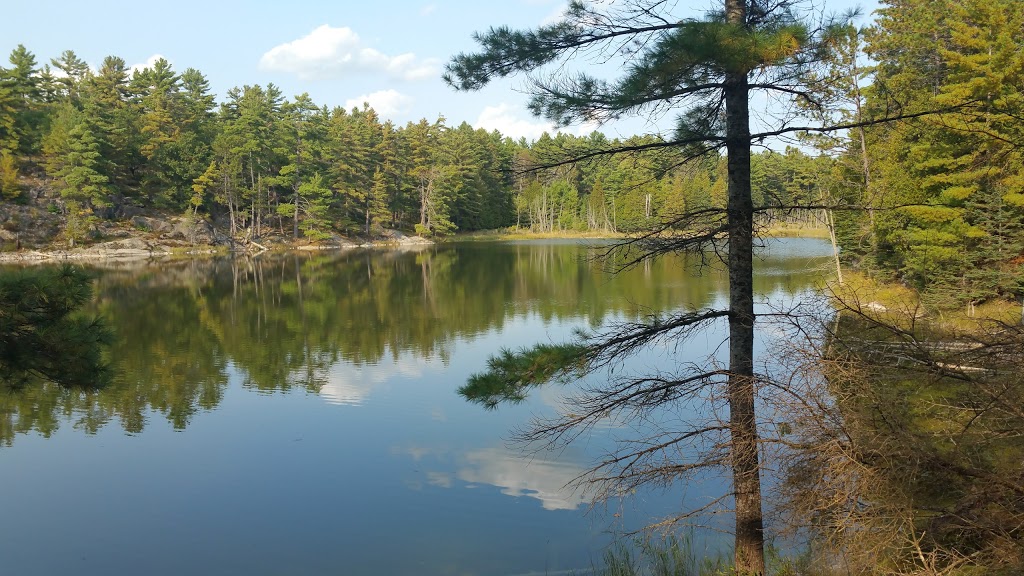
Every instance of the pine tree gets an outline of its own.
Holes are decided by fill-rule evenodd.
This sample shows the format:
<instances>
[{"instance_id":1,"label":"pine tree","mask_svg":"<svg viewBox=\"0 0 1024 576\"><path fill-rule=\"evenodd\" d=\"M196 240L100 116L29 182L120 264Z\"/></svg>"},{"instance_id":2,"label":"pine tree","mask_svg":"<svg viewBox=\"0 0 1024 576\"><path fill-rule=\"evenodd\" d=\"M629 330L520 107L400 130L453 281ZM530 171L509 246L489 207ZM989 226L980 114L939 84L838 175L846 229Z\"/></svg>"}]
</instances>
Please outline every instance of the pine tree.
<instances>
[{"instance_id":1,"label":"pine tree","mask_svg":"<svg viewBox=\"0 0 1024 576\"><path fill-rule=\"evenodd\" d=\"M94 220L93 209L109 205L109 194L108 179L97 170L101 160L100 146L86 122L81 122L68 133L67 149L60 159L61 169L55 174L59 181L60 194L65 199L66 231L69 243L73 247L76 240L81 239Z\"/></svg>"},{"instance_id":2,"label":"pine tree","mask_svg":"<svg viewBox=\"0 0 1024 576\"><path fill-rule=\"evenodd\" d=\"M1007 248L1017 243L1007 218L1019 210L1020 172L1024 162L1018 144L1024 137L1018 119L1024 110L1024 59L1019 48L1024 42L1024 6L1012 0L966 2L890 2L883 10L869 48L872 55L880 60L876 91L893 99L955 110L912 124L877 129L876 164L880 173L879 184L895 204L909 205L879 219L879 252L888 250L894 257L881 262L887 269L898 270L930 299L943 306L966 304L995 296L1020 297L1019 271L1007 275L977 274L978 269L1010 271L1021 252L1002 250L1002 264L992 261L992 245Z\"/></svg>"},{"instance_id":3,"label":"pine tree","mask_svg":"<svg viewBox=\"0 0 1024 576\"><path fill-rule=\"evenodd\" d=\"M21 192L18 175L18 169L12 153L7 150L0 150L0 199L5 200L12 200L16 199L20 196Z\"/></svg>"},{"instance_id":4,"label":"pine tree","mask_svg":"<svg viewBox=\"0 0 1024 576\"><path fill-rule=\"evenodd\" d=\"M660 106L684 107L675 136L650 146L685 148L692 154L721 147L726 150L728 197L724 213L708 212L678 219L667 225L700 224L700 232L683 240L671 239L660 250L703 248L720 233L728 235L729 309L709 310L622 328L563 347L544 346L492 359L489 372L474 377L462 392L490 406L504 398L521 400L525 386L598 368L654 339L691 330L715 318L726 318L729 326L729 367L724 384L729 407L728 439L729 455L704 455L712 461L727 460L731 464L735 510L735 567L739 574L764 574L764 559L758 431L755 414L754 325L752 263L754 205L751 188L750 155L752 137L749 116L751 90L766 90L787 95L804 91L790 81L794 72L817 56L818 41L791 11L789 2L724 0L723 10L703 20L683 19L667 12L665 3L634 0L599 12L580 2L571 2L563 20L531 32L497 28L476 37L481 46L480 53L457 55L448 66L446 78L456 89L477 90L495 78L534 71L544 65L587 54L604 54L621 46L632 46L622 77L610 83L585 74L555 76L537 86L530 109L561 124L641 114ZM721 377L723 373L708 370L665 383L662 379L639 378L614 385L596 400L595 415L618 411L647 413L661 394L674 399L692 397ZM660 454L639 448L623 460L614 459L605 476L642 485L645 476L616 472L615 462L631 462L659 470L645 479L664 481L666 468L653 462ZM719 426L682 433L679 440L713 435ZM574 424L585 425L591 421L583 415Z\"/></svg>"},{"instance_id":5,"label":"pine tree","mask_svg":"<svg viewBox=\"0 0 1024 576\"><path fill-rule=\"evenodd\" d=\"M303 215L300 226L305 237L314 240L322 240L330 237L330 223L328 215L333 199L333 193L327 185L324 178L318 173L314 173L311 177L300 185L298 192L298 203L296 207Z\"/></svg>"},{"instance_id":6,"label":"pine tree","mask_svg":"<svg viewBox=\"0 0 1024 576\"><path fill-rule=\"evenodd\" d=\"M366 223L365 234L369 237L375 233L379 233L383 227L383 224L388 221L390 214L388 207L388 180L383 170L377 168L374 173L372 184L367 204Z\"/></svg>"},{"instance_id":7,"label":"pine tree","mask_svg":"<svg viewBox=\"0 0 1024 576\"><path fill-rule=\"evenodd\" d=\"M0 148L26 155L34 151L33 144L38 141L41 121L39 104L40 96L39 83L35 56L20 43L12 52L8 58L12 68L0 68Z\"/></svg>"},{"instance_id":8,"label":"pine tree","mask_svg":"<svg viewBox=\"0 0 1024 576\"><path fill-rule=\"evenodd\" d=\"M281 119L283 99L280 89L270 83L265 89L259 86L245 86L228 90L228 101L222 107L221 114L223 130L215 144L215 155L220 156L219 163L226 170L234 168L225 184L226 193L231 195L233 221L241 222L247 220L252 237L257 237L261 234L265 217L271 204L271 187L280 169L279 131L282 127ZM248 206L242 204L247 200Z\"/></svg>"},{"instance_id":9,"label":"pine tree","mask_svg":"<svg viewBox=\"0 0 1024 576\"><path fill-rule=\"evenodd\" d=\"M71 50L64 50L59 58L51 59L50 63L63 73L60 77L54 77L53 83L57 91L56 97L61 100L73 103L77 105L79 101L80 90L90 71L87 63Z\"/></svg>"},{"instance_id":10,"label":"pine tree","mask_svg":"<svg viewBox=\"0 0 1024 576\"><path fill-rule=\"evenodd\" d=\"M17 127L18 117L17 100L11 87L0 81L0 149L9 152L13 152L19 148L20 139Z\"/></svg>"},{"instance_id":11,"label":"pine tree","mask_svg":"<svg viewBox=\"0 0 1024 576\"><path fill-rule=\"evenodd\" d=\"M325 155L327 126L329 115L326 109L316 107L306 93L296 97L294 102L285 103L282 110L282 124L280 133L287 161L280 168L278 177L273 180L275 184L290 190L291 201L281 203L278 207L278 214L292 217L293 237L298 240L303 200L300 193L301 186L310 180L310 174L323 172L326 167Z\"/></svg>"},{"instance_id":12,"label":"pine tree","mask_svg":"<svg viewBox=\"0 0 1024 576\"><path fill-rule=\"evenodd\" d=\"M100 146L102 160L98 169L118 191L118 198L125 196L137 182L134 176L144 161L140 151L140 136L138 127L141 110L129 101L128 68L123 59L109 55L103 61L97 74L89 77L82 92L81 102L82 114L91 125L95 127L94 133Z\"/></svg>"}]
</instances>

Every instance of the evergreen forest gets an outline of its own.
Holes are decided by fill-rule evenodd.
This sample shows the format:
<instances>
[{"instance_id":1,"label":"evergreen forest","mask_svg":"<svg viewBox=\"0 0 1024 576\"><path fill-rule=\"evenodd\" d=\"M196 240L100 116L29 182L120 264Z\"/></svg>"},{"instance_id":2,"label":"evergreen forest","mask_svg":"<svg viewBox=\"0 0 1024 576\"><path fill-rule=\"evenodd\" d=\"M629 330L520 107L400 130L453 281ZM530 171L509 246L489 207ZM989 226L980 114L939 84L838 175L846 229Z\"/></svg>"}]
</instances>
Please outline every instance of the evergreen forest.
<instances>
[{"instance_id":1,"label":"evergreen forest","mask_svg":"<svg viewBox=\"0 0 1024 576\"><path fill-rule=\"evenodd\" d=\"M604 105L607 119L683 102L688 94L715 93L680 113L675 131L626 137L554 132L529 141L437 117L397 125L370 107L331 107L267 84L244 85L216 95L202 70L177 70L166 58L136 69L114 54L92 64L69 49L53 57L19 44L0 65L0 251L72 248L108 240L115 226L141 228L150 215L216 228L232 244L332 245L342 237L371 240L400 232L438 240L476 231L520 231L543 235L604 235L637 239L602 254L618 275L609 280L597 258L577 259L551 245L529 250L446 246L417 253L339 252L175 263L162 278L145 271L108 271L95 277L72 268L11 272L0 284L0 445L34 429L48 438L67 414L91 434L117 418L126 432L140 434L155 410L177 431L222 403L232 376L256 392L322 391L337 363L370 366L400 350L448 364L452 342L512 324L510 312L549 320L575 317L584 308L595 330L571 345L502 352L460 392L487 407L523 400L528 387L606 367L669 334L677 351L686 337L715 322L729 322L730 368L622 377L562 421L526 438L559 441L609 418L653 422L667 404L709 398L711 423L661 445L645 437L633 455L661 457L678 440L715 438L698 465L674 460L633 473L657 460L609 459L606 494L624 494L652 478L667 485L700 467L732 465L735 509L756 512L747 549L736 545L736 573L765 574L764 535L778 528L763 521L760 473L777 471L776 512L811 532L829 569L848 551L846 573L938 574L1017 574L1024 565L1020 363L1024 328L1017 315L1024 293L1024 7L1020 0L882 0L866 26L853 15L837 17L817 30L789 21L789 0L775 4L787 18L761 20L760 3L726 0L722 21L664 22L665 34L620 84L587 84L587 75L558 77L568 91L535 95L532 111L562 126ZM455 57L456 89L472 90L509 73L508 59L526 73L555 57L575 58L579 31L594 22L583 3L572 2L579 28L554 24L517 36L499 27L480 37L483 55ZM821 272L760 260L778 273L758 276L735 255L754 257L757 239L786 233L829 236L839 272L826 312L754 311L754 294L801 292ZM753 364L754 318L785 336L771 354L783 379ZM655 314L599 332L606 321L636 313L639 300L694 307L675 316ZM752 88L769 86L793 99L749 118ZM962 329L949 310L973 311L989 301L1004 314ZM712 49L738 37L749 58L736 63ZM734 26L744 34L715 36L702 47L687 42ZM651 32L628 19L614 25L637 35ZM704 267L713 258L701 250L718 250L726 269ZM858 270L867 276L843 286L842 270ZM539 39L539 51L523 55L516 44ZM886 290L913 304L887 307ZM688 252L674 263L649 256ZM737 168L750 152L749 179Z\"/></svg>"},{"instance_id":2,"label":"evergreen forest","mask_svg":"<svg viewBox=\"0 0 1024 576\"><path fill-rule=\"evenodd\" d=\"M367 106L349 110L318 105L305 94L287 98L274 84L237 86L217 100L201 70L177 71L165 60L132 72L121 57L109 56L94 70L70 49L46 62L19 44L0 70L0 189L5 204L39 203L63 218L59 239L70 243L96 236L96 224L148 210L210 218L238 237L255 238L274 232L315 241L337 234L371 237L391 228L437 237L462 232L512 227L541 232L636 232L670 224L675 215L725 204L725 158L713 152L692 160L684 151L659 147L659 135L610 140L598 131L582 137L559 133L528 142L437 118L396 126ZM952 2L884 1L869 28L846 27L823 68L799 80L815 91L802 115L833 125L846 123L857 127L826 135L808 133L786 145L761 148L752 158L752 186L759 224L834 225L845 261L912 285L942 305L957 306L995 298L1020 299L1024 178L1021 174L1024 102L1024 6L1012 0ZM907 121L871 123L872 119L936 110ZM604 156L596 152L631 148L633 153ZM3 227L12 232L27 224L6 220Z\"/></svg>"}]
</instances>

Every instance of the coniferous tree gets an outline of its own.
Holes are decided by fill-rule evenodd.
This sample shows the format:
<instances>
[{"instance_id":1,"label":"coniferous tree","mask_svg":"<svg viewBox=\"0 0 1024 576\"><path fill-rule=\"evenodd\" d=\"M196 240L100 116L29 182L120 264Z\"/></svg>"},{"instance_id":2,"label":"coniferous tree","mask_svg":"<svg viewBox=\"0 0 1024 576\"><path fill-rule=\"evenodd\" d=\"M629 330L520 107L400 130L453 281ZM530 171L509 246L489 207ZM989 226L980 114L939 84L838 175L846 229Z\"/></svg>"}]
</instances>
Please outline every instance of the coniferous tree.
<instances>
[{"instance_id":1,"label":"coniferous tree","mask_svg":"<svg viewBox=\"0 0 1024 576\"><path fill-rule=\"evenodd\" d=\"M57 58L51 59L50 63L63 73L58 77L53 75L53 84L56 91L56 97L61 100L71 102L77 105L79 100L80 91L84 82L90 73L88 64L83 60L72 50L66 50Z\"/></svg>"},{"instance_id":2,"label":"coniferous tree","mask_svg":"<svg viewBox=\"0 0 1024 576\"><path fill-rule=\"evenodd\" d=\"M109 55L104 60L97 74L89 78L83 105L83 113L90 118L97 131L104 136L99 139L103 164L103 172L110 182L121 190L121 195L136 184L133 173L143 162L139 149L138 111L129 101L129 82L128 68L123 59Z\"/></svg>"},{"instance_id":3,"label":"coniferous tree","mask_svg":"<svg viewBox=\"0 0 1024 576\"><path fill-rule=\"evenodd\" d=\"M14 91L6 83L0 82L0 150L4 150L8 152L12 152L18 149L20 140L17 127L18 121L18 117L17 102Z\"/></svg>"},{"instance_id":4,"label":"coniferous tree","mask_svg":"<svg viewBox=\"0 0 1024 576\"><path fill-rule=\"evenodd\" d=\"M877 183L893 209L877 219L878 254L892 255L878 262L886 270L899 273L938 305L962 305L996 296L1019 297L1020 266L1012 262L1021 254L1013 249L1002 250L1001 264L993 263L991 246L1013 247L1016 238L1004 219L1013 218L1022 208L1019 173L1024 163L1018 142L1024 141L1017 119L1024 107L1020 78L1024 78L1024 62L1020 57L1020 47L1024 42L1024 7L1017 1L973 2L886 2L867 49L879 62L874 93L911 105L915 103L954 110L915 123L873 129ZM1002 269L1005 275L974 274L975 268Z\"/></svg>"},{"instance_id":5,"label":"coniferous tree","mask_svg":"<svg viewBox=\"0 0 1024 576\"><path fill-rule=\"evenodd\" d=\"M331 203L333 199L333 193L326 183L324 178L318 173L314 173L301 184L297 192L298 203L297 208L302 214L300 228L304 236L313 240L322 240L329 237L331 225L328 217Z\"/></svg>"},{"instance_id":6,"label":"coniferous tree","mask_svg":"<svg viewBox=\"0 0 1024 576\"><path fill-rule=\"evenodd\" d=\"M325 155L327 128L329 119L327 109L317 108L307 94L302 94L293 102L285 103L282 110L283 118L280 132L285 150L285 160L273 182L291 192L289 201L280 203L278 207L279 214L292 217L292 228L293 238L298 239L300 224L304 205L308 205L310 199L303 198L301 191L303 185L311 181L313 174L318 174L324 171L326 167ZM317 184L317 189L323 184Z\"/></svg>"},{"instance_id":7,"label":"coniferous tree","mask_svg":"<svg viewBox=\"0 0 1024 576\"><path fill-rule=\"evenodd\" d=\"M274 177L279 171L278 151L275 145L278 141L277 132L281 128L280 117L283 98L279 89L271 83L265 89L259 86L245 86L241 89L228 90L228 101L222 107L222 118L225 122L222 134L221 144L226 146L222 153L225 157L220 166L226 169L236 167L240 170L232 174L232 187L233 201L248 201L247 208L239 204L246 212L236 211L235 216L249 224L251 237L257 237L261 234L265 216L271 203L271 186Z\"/></svg>"},{"instance_id":8,"label":"coniferous tree","mask_svg":"<svg viewBox=\"0 0 1024 576\"><path fill-rule=\"evenodd\" d=\"M34 54L20 44L9 55L10 68L0 68L0 149L4 149L24 155L34 152L33 144L38 143L40 116L40 93L37 75L38 71Z\"/></svg>"},{"instance_id":9,"label":"coniferous tree","mask_svg":"<svg viewBox=\"0 0 1024 576\"><path fill-rule=\"evenodd\" d=\"M67 150L59 160L61 166L56 175L60 182L60 194L65 201L66 233L70 246L74 246L75 241L82 238L95 221L94 209L107 207L110 201L107 177L100 173L98 169L101 162L100 146L93 133L93 129L83 120L68 132Z\"/></svg>"},{"instance_id":10,"label":"coniferous tree","mask_svg":"<svg viewBox=\"0 0 1024 576\"><path fill-rule=\"evenodd\" d=\"M18 170L13 154L7 150L0 150L0 199L5 200L13 200L18 198L21 194Z\"/></svg>"},{"instance_id":11,"label":"coniferous tree","mask_svg":"<svg viewBox=\"0 0 1024 576\"><path fill-rule=\"evenodd\" d=\"M751 191L749 102L752 89L800 94L801 86L791 83L792 73L816 57L817 40L784 2L725 0L721 11L704 20L682 19L664 12L665 4L639 0L611 8L611 14L594 10L580 2L571 3L562 21L526 32L497 27L478 37L480 53L457 55L448 66L447 80L458 89L477 90L495 78L535 70L547 64L613 45L637 46L622 77L610 83L583 73L557 76L537 88L530 109L560 123L642 113L656 106L686 105L674 137L648 147L687 147L695 153L720 147L726 149L728 196L724 212L702 214L703 225L700 234L669 242L658 250L707 247L706 242L724 232L728 237L729 305L727 310L708 310L614 330L607 334L562 347L542 347L493 359L488 372L473 378L463 392L491 406L502 398L521 399L524 386L602 366L648 341L702 325L714 318L726 318L729 326L729 367L724 385L730 415L727 427L729 455L706 455L710 461L731 463L735 509L735 564L738 574L764 573L764 541L760 489L759 438L755 414L754 323L752 268L754 205ZM692 397L721 377L722 372L700 372L672 380L640 378L617 384L597 397L594 416L621 410L645 411L658 404L651 397L663 394L675 399ZM664 453L640 450L611 461L609 477L641 483L643 477L616 470L616 463L637 462L660 471L646 478L665 481L665 467L652 463ZM723 430L722 422L708 428L695 427L667 445ZM574 424L585 425L590 421L584 416ZM679 471L693 469L681 464Z\"/></svg>"}]
</instances>

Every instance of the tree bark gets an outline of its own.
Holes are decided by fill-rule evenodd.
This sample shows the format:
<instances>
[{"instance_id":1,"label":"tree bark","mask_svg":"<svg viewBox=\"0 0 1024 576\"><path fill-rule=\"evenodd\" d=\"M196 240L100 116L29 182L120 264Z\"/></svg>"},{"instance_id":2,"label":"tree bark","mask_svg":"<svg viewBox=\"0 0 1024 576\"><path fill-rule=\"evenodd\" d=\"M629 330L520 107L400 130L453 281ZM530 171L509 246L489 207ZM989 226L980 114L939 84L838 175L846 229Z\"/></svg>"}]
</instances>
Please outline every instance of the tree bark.
<instances>
[{"instance_id":1,"label":"tree bark","mask_svg":"<svg viewBox=\"0 0 1024 576\"><path fill-rule=\"evenodd\" d=\"M753 225L753 209L750 174L749 88L747 71L730 71L725 76L726 137L728 176L728 265L730 298L729 331L729 350L730 362L727 394L730 410L731 452L735 506L735 570L738 575L749 576L765 574L764 541L757 428L755 410L755 383L753 367L754 324L752 247ZM746 26L746 0L725 0L726 21L731 24Z\"/></svg>"}]
</instances>

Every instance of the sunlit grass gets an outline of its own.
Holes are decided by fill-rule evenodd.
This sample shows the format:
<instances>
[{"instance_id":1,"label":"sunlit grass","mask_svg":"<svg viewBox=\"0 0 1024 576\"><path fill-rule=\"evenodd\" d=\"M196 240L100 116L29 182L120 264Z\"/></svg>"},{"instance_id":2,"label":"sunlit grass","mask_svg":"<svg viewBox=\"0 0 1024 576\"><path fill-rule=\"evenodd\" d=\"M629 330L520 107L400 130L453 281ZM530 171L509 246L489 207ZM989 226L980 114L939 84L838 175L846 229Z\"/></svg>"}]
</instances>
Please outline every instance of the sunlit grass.
<instances>
[{"instance_id":1,"label":"sunlit grass","mask_svg":"<svg viewBox=\"0 0 1024 576\"><path fill-rule=\"evenodd\" d=\"M828 239L830 236L827 228L823 227L785 226L773 226L759 232L764 236L776 238L811 238Z\"/></svg>"},{"instance_id":2,"label":"sunlit grass","mask_svg":"<svg viewBox=\"0 0 1024 576\"><path fill-rule=\"evenodd\" d=\"M894 322L899 326L907 326L918 320L926 321L930 329L942 332L966 334L985 330L994 322L1012 324L1020 323L1022 316L1022 305L1018 302L994 299L973 306L950 309L929 308L924 306L917 291L898 282L882 282L864 273L844 271L844 283L840 285L834 282L829 287L838 306L853 308L872 318Z\"/></svg>"},{"instance_id":3,"label":"sunlit grass","mask_svg":"<svg viewBox=\"0 0 1024 576\"><path fill-rule=\"evenodd\" d=\"M602 231L586 231L560 230L541 232L532 231L528 228L521 228L517 229L513 227L493 230L486 230L455 234L449 239L457 241L486 241L532 239L564 239L587 238L626 238L626 234Z\"/></svg>"}]
</instances>

